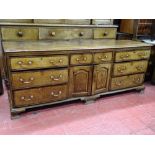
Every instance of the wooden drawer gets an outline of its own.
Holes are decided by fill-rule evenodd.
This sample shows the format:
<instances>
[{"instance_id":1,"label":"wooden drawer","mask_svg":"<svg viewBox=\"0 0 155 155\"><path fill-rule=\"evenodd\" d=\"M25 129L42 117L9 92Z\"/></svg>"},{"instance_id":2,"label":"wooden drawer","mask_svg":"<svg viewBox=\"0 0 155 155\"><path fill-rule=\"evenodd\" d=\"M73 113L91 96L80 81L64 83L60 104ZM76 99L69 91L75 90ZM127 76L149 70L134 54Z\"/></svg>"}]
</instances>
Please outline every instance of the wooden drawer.
<instances>
[{"instance_id":1,"label":"wooden drawer","mask_svg":"<svg viewBox=\"0 0 155 155\"><path fill-rule=\"evenodd\" d=\"M1 31L3 40L37 40L38 38L38 29L36 28L31 28L15 27L4 27L6 28L2 28Z\"/></svg>"},{"instance_id":2,"label":"wooden drawer","mask_svg":"<svg viewBox=\"0 0 155 155\"><path fill-rule=\"evenodd\" d=\"M71 56L71 60L70 61L71 65L75 65L88 64L92 63L92 54L74 54L72 55Z\"/></svg>"},{"instance_id":3,"label":"wooden drawer","mask_svg":"<svg viewBox=\"0 0 155 155\"><path fill-rule=\"evenodd\" d=\"M92 29L86 28L40 28L39 31L39 39L48 39L57 40L64 39L62 40L70 39L85 38L92 38L93 36L93 34Z\"/></svg>"},{"instance_id":4,"label":"wooden drawer","mask_svg":"<svg viewBox=\"0 0 155 155\"><path fill-rule=\"evenodd\" d=\"M144 61L135 61L131 62L119 63L115 63L114 66L113 75L116 76L131 74L138 73L146 72L147 67L148 65L148 61L146 60L142 60Z\"/></svg>"},{"instance_id":5,"label":"wooden drawer","mask_svg":"<svg viewBox=\"0 0 155 155\"><path fill-rule=\"evenodd\" d=\"M68 24L75 25L73 24L78 25L89 25L90 23L90 19L34 19L34 23L41 23L45 24L43 23L50 24Z\"/></svg>"},{"instance_id":6,"label":"wooden drawer","mask_svg":"<svg viewBox=\"0 0 155 155\"><path fill-rule=\"evenodd\" d=\"M25 106L38 104L51 102L61 100L67 98L67 85L62 85L60 86L55 86L45 87L30 89L24 90L14 91L14 103L15 107L20 107Z\"/></svg>"},{"instance_id":7,"label":"wooden drawer","mask_svg":"<svg viewBox=\"0 0 155 155\"><path fill-rule=\"evenodd\" d=\"M33 19L0 19L0 22L3 23L33 23Z\"/></svg>"},{"instance_id":8,"label":"wooden drawer","mask_svg":"<svg viewBox=\"0 0 155 155\"><path fill-rule=\"evenodd\" d=\"M118 61L124 61L133 60L148 59L150 56L150 52L152 51L148 50L134 50L132 51L128 51L116 52L115 59L116 63Z\"/></svg>"},{"instance_id":9,"label":"wooden drawer","mask_svg":"<svg viewBox=\"0 0 155 155\"><path fill-rule=\"evenodd\" d=\"M40 86L53 85L60 84L68 82L68 69L58 69L60 70L50 69L52 70L38 71L34 71L16 72L12 73L12 85L13 89L17 89L28 88Z\"/></svg>"},{"instance_id":10,"label":"wooden drawer","mask_svg":"<svg viewBox=\"0 0 155 155\"><path fill-rule=\"evenodd\" d=\"M97 39L110 38L108 39L112 38L114 39L115 37L116 39L116 28L97 28L95 29L94 30L94 38Z\"/></svg>"},{"instance_id":11,"label":"wooden drawer","mask_svg":"<svg viewBox=\"0 0 155 155\"><path fill-rule=\"evenodd\" d=\"M113 24L113 20L111 19L92 19L92 24L97 25L112 25Z\"/></svg>"},{"instance_id":12,"label":"wooden drawer","mask_svg":"<svg viewBox=\"0 0 155 155\"><path fill-rule=\"evenodd\" d=\"M34 57L27 57L11 58L11 66L12 70L16 70L31 69L42 68L59 67L68 66L68 56L66 55L52 55L54 56L44 57L38 57L40 56Z\"/></svg>"},{"instance_id":13,"label":"wooden drawer","mask_svg":"<svg viewBox=\"0 0 155 155\"><path fill-rule=\"evenodd\" d=\"M97 64L109 61L113 60L112 59L112 52L102 52L98 53L95 53L94 56L94 63L98 63Z\"/></svg>"},{"instance_id":14,"label":"wooden drawer","mask_svg":"<svg viewBox=\"0 0 155 155\"><path fill-rule=\"evenodd\" d=\"M144 80L144 74L137 74L133 75L125 76L120 77L112 78L111 83L111 90L113 90L125 88L137 86L142 84Z\"/></svg>"}]
</instances>

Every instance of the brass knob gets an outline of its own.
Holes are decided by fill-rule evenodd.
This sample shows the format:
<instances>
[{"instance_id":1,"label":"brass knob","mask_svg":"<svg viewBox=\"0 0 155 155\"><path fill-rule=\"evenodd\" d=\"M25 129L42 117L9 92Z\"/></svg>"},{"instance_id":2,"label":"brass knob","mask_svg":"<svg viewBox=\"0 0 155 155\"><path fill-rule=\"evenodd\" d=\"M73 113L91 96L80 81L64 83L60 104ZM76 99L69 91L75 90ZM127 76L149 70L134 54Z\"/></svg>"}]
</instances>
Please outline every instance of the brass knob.
<instances>
[{"instance_id":1,"label":"brass knob","mask_svg":"<svg viewBox=\"0 0 155 155\"><path fill-rule=\"evenodd\" d=\"M80 32L79 35L80 36L84 36L84 32Z\"/></svg>"},{"instance_id":2,"label":"brass knob","mask_svg":"<svg viewBox=\"0 0 155 155\"><path fill-rule=\"evenodd\" d=\"M59 63L62 63L64 61L61 59L60 58Z\"/></svg>"},{"instance_id":3,"label":"brass knob","mask_svg":"<svg viewBox=\"0 0 155 155\"><path fill-rule=\"evenodd\" d=\"M49 35L53 37L57 34L54 32L49 32Z\"/></svg>"},{"instance_id":4,"label":"brass knob","mask_svg":"<svg viewBox=\"0 0 155 155\"><path fill-rule=\"evenodd\" d=\"M20 65L22 65L24 63L21 61L16 62Z\"/></svg>"},{"instance_id":5,"label":"brass knob","mask_svg":"<svg viewBox=\"0 0 155 155\"><path fill-rule=\"evenodd\" d=\"M28 63L30 66L33 62L32 61L28 61Z\"/></svg>"},{"instance_id":6,"label":"brass knob","mask_svg":"<svg viewBox=\"0 0 155 155\"><path fill-rule=\"evenodd\" d=\"M84 57L83 60L86 61L87 59L87 57Z\"/></svg>"},{"instance_id":7,"label":"brass knob","mask_svg":"<svg viewBox=\"0 0 155 155\"><path fill-rule=\"evenodd\" d=\"M108 32L104 32L103 35L103 36L107 36L108 34Z\"/></svg>"},{"instance_id":8,"label":"brass knob","mask_svg":"<svg viewBox=\"0 0 155 155\"><path fill-rule=\"evenodd\" d=\"M23 35L23 33L24 32L21 31L17 32L17 35L20 37L24 36Z\"/></svg>"}]
</instances>

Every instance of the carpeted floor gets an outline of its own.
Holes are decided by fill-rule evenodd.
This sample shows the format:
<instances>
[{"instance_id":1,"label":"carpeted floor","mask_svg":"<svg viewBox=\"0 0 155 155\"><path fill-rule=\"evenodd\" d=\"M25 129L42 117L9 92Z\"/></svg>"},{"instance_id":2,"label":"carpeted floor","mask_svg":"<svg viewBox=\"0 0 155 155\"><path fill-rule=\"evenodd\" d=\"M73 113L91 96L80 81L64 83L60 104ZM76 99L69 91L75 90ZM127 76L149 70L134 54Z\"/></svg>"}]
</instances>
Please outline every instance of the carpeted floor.
<instances>
[{"instance_id":1,"label":"carpeted floor","mask_svg":"<svg viewBox=\"0 0 155 155\"><path fill-rule=\"evenodd\" d=\"M22 134L55 134L65 134L88 135L109 134L107 135L115 134L119 135L126 134L133 134L140 135L138 134L149 135L155 135L155 86L149 85L151 84L146 84L146 88L144 94L141 94L134 91L100 98L95 103L86 105L80 101L53 107L38 110L34 112L32 111L21 114L20 118L12 120L10 118L8 97L6 91L3 96L0 96L0 134L15 134L13 135Z\"/></svg>"}]
</instances>

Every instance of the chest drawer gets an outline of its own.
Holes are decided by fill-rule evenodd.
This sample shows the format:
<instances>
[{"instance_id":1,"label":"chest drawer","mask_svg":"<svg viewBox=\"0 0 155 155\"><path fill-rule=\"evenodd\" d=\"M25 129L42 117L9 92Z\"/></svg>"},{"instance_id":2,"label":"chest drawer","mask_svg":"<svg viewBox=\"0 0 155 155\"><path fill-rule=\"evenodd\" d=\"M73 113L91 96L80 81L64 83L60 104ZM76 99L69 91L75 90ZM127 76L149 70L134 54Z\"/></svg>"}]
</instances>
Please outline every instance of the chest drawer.
<instances>
[{"instance_id":1,"label":"chest drawer","mask_svg":"<svg viewBox=\"0 0 155 155\"><path fill-rule=\"evenodd\" d=\"M11 58L11 69L14 70L18 70L31 69L42 68L59 67L68 66L68 56L66 55L52 55L54 56L44 57L21 57Z\"/></svg>"},{"instance_id":2,"label":"chest drawer","mask_svg":"<svg viewBox=\"0 0 155 155\"><path fill-rule=\"evenodd\" d=\"M97 39L101 39L106 38L104 39L108 38L111 39L109 38L113 39L111 38L116 38L116 28L98 28L94 29L94 38Z\"/></svg>"},{"instance_id":3,"label":"chest drawer","mask_svg":"<svg viewBox=\"0 0 155 155\"><path fill-rule=\"evenodd\" d=\"M21 28L17 27L11 27L13 28L5 27L7 28L2 28L1 31L3 40L37 40L38 38L38 29L36 28L25 28L19 27Z\"/></svg>"},{"instance_id":4,"label":"chest drawer","mask_svg":"<svg viewBox=\"0 0 155 155\"><path fill-rule=\"evenodd\" d=\"M83 38L92 38L93 34L92 29L86 28L40 28L39 31L39 39L46 39L59 40L63 39L62 40L72 39Z\"/></svg>"},{"instance_id":5,"label":"chest drawer","mask_svg":"<svg viewBox=\"0 0 155 155\"><path fill-rule=\"evenodd\" d=\"M115 59L116 63L118 61L124 61L133 60L148 59L150 56L150 52L152 51L148 50L134 50L132 51L128 51L116 52Z\"/></svg>"},{"instance_id":6,"label":"chest drawer","mask_svg":"<svg viewBox=\"0 0 155 155\"><path fill-rule=\"evenodd\" d=\"M61 100L67 98L67 85L62 85L60 86L54 86L38 88L24 90L14 91L14 103L15 107L19 107L31 105L35 105L38 104L51 102Z\"/></svg>"},{"instance_id":7,"label":"chest drawer","mask_svg":"<svg viewBox=\"0 0 155 155\"><path fill-rule=\"evenodd\" d=\"M75 65L88 64L92 63L92 54L74 54L72 55L71 56L71 60L70 61L71 65Z\"/></svg>"},{"instance_id":8,"label":"chest drawer","mask_svg":"<svg viewBox=\"0 0 155 155\"><path fill-rule=\"evenodd\" d=\"M57 70L51 69L52 70L38 71L34 71L16 72L12 73L12 85L13 89L19 89L35 87L40 86L53 85L60 84L68 82L68 69L61 69Z\"/></svg>"},{"instance_id":9,"label":"chest drawer","mask_svg":"<svg viewBox=\"0 0 155 155\"><path fill-rule=\"evenodd\" d=\"M34 23L40 23L55 24L68 24L75 25L73 24L78 25L89 25L90 23L90 19L34 19Z\"/></svg>"},{"instance_id":10,"label":"chest drawer","mask_svg":"<svg viewBox=\"0 0 155 155\"><path fill-rule=\"evenodd\" d=\"M112 52L102 52L98 53L95 53L94 56L94 63L98 63L97 64L109 61L113 60L112 59Z\"/></svg>"},{"instance_id":11,"label":"chest drawer","mask_svg":"<svg viewBox=\"0 0 155 155\"><path fill-rule=\"evenodd\" d=\"M113 90L125 88L136 86L141 85L143 83L144 79L144 74L134 74L136 75L132 75L119 77L112 78L111 83L111 90Z\"/></svg>"},{"instance_id":12,"label":"chest drawer","mask_svg":"<svg viewBox=\"0 0 155 155\"><path fill-rule=\"evenodd\" d=\"M147 67L148 65L148 61L144 60L145 61L135 61L131 62L119 63L115 63L114 66L113 75L116 76L124 75L129 74L139 73L146 72Z\"/></svg>"}]
</instances>

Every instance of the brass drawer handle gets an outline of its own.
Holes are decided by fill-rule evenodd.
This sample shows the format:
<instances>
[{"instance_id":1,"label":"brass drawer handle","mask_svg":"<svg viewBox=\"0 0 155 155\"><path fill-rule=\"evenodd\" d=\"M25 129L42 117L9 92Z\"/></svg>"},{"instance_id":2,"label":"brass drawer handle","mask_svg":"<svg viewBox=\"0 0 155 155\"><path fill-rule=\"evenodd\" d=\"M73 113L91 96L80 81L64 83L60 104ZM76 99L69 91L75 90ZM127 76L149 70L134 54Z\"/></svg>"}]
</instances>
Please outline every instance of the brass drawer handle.
<instances>
[{"instance_id":1,"label":"brass drawer handle","mask_svg":"<svg viewBox=\"0 0 155 155\"><path fill-rule=\"evenodd\" d=\"M24 96L21 97L21 100L26 101L30 101L35 97L32 95L27 98Z\"/></svg>"},{"instance_id":2,"label":"brass drawer handle","mask_svg":"<svg viewBox=\"0 0 155 155\"><path fill-rule=\"evenodd\" d=\"M79 62L82 61L87 61L87 57L82 57L84 58L78 58L75 60Z\"/></svg>"},{"instance_id":3,"label":"brass drawer handle","mask_svg":"<svg viewBox=\"0 0 155 155\"><path fill-rule=\"evenodd\" d=\"M121 55L120 58L122 59L126 59L131 55L127 54L125 55Z\"/></svg>"},{"instance_id":4,"label":"brass drawer handle","mask_svg":"<svg viewBox=\"0 0 155 155\"><path fill-rule=\"evenodd\" d=\"M104 61L109 57L107 55L103 56L99 56L98 59L102 60L100 61Z\"/></svg>"},{"instance_id":5,"label":"brass drawer handle","mask_svg":"<svg viewBox=\"0 0 155 155\"><path fill-rule=\"evenodd\" d=\"M23 32L22 31L18 31L17 34L17 36L22 37L23 37Z\"/></svg>"},{"instance_id":6,"label":"brass drawer handle","mask_svg":"<svg viewBox=\"0 0 155 155\"><path fill-rule=\"evenodd\" d=\"M138 56L143 58L144 57L148 54L144 53L140 52L142 53L138 53Z\"/></svg>"},{"instance_id":7,"label":"brass drawer handle","mask_svg":"<svg viewBox=\"0 0 155 155\"><path fill-rule=\"evenodd\" d=\"M62 91L59 91L58 94L56 94L53 92L51 92L51 94L52 96L57 97L62 94Z\"/></svg>"},{"instance_id":8,"label":"brass drawer handle","mask_svg":"<svg viewBox=\"0 0 155 155\"><path fill-rule=\"evenodd\" d=\"M49 35L53 37L57 34L54 32L49 32Z\"/></svg>"},{"instance_id":9,"label":"brass drawer handle","mask_svg":"<svg viewBox=\"0 0 155 155\"><path fill-rule=\"evenodd\" d=\"M80 36L82 36L80 37L84 36L84 32L80 32L79 35Z\"/></svg>"},{"instance_id":10,"label":"brass drawer handle","mask_svg":"<svg viewBox=\"0 0 155 155\"><path fill-rule=\"evenodd\" d=\"M63 63L63 61L64 60L60 59L59 58L58 63ZM56 62L52 60L50 60L50 63L55 64Z\"/></svg>"},{"instance_id":11,"label":"brass drawer handle","mask_svg":"<svg viewBox=\"0 0 155 155\"><path fill-rule=\"evenodd\" d=\"M142 66L137 66L136 69L140 71L144 70L144 67Z\"/></svg>"},{"instance_id":12,"label":"brass drawer handle","mask_svg":"<svg viewBox=\"0 0 155 155\"><path fill-rule=\"evenodd\" d=\"M127 69L126 66L121 66L123 67L120 67L116 70L121 73L122 73Z\"/></svg>"},{"instance_id":13,"label":"brass drawer handle","mask_svg":"<svg viewBox=\"0 0 155 155\"><path fill-rule=\"evenodd\" d=\"M18 61L17 64L22 66L23 64L24 66L24 62L20 61ZM29 61L28 60L27 65L32 65L33 61Z\"/></svg>"},{"instance_id":14,"label":"brass drawer handle","mask_svg":"<svg viewBox=\"0 0 155 155\"><path fill-rule=\"evenodd\" d=\"M60 73L59 77L54 77L53 75L49 77L54 81L58 81L63 77Z\"/></svg>"},{"instance_id":15,"label":"brass drawer handle","mask_svg":"<svg viewBox=\"0 0 155 155\"><path fill-rule=\"evenodd\" d=\"M35 79L32 77L28 80L30 81L24 81L24 79L22 78L19 79L19 81L25 84L33 83L31 82Z\"/></svg>"},{"instance_id":16,"label":"brass drawer handle","mask_svg":"<svg viewBox=\"0 0 155 155\"><path fill-rule=\"evenodd\" d=\"M104 32L103 35L103 36L107 36L108 34L108 32Z\"/></svg>"},{"instance_id":17,"label":"brass drawer handle","mask_svg":"<svg viewBox=\"0 0 155 155\"><path fill-rule=\"evenodd\" d=\"M140 83L141 83L141 82L140 78L134 78L133 83L137 83L135 84Z\"/></svg>"},{"instance_id":18,"label":"brass drawer handle","mask_svg":"<svg viewBox=\"0 0 155 155\"><path fill-rule=\"evenodd\" d=\"M115 82L116 87L117 86L121 86L122 84L122 82L120 80L119 82Z\"/></svg>"}]
</instances>

